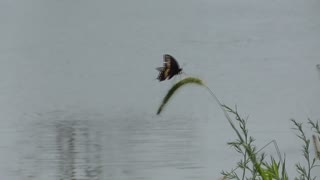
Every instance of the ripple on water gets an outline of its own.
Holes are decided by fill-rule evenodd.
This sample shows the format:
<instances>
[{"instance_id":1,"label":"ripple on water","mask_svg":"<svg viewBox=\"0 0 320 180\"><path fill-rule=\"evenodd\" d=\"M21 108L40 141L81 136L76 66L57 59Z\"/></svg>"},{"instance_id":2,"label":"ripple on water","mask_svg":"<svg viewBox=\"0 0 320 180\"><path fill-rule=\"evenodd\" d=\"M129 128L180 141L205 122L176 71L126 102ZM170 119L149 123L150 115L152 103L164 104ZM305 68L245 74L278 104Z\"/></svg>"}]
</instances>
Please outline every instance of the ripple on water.
<instances>
[{"instance_id":1,"label":"ripple on water","mask_svg":"<svg viewBox=\"0 0 320 180\"><path fill-rule=\"evenodd\" d=\"M203 136L202 131L197 121L182 119L162 119L140 118L116 119L100 118L55 116L55 118L48 118L33 122L31 125L22 132L22 141L25 147L21 154L20 175L22 178L37 179L108 179L118 180L127 179L173 179L203 179L205 169L204 142L200 140Z\"/></svg>"}]
</instances>

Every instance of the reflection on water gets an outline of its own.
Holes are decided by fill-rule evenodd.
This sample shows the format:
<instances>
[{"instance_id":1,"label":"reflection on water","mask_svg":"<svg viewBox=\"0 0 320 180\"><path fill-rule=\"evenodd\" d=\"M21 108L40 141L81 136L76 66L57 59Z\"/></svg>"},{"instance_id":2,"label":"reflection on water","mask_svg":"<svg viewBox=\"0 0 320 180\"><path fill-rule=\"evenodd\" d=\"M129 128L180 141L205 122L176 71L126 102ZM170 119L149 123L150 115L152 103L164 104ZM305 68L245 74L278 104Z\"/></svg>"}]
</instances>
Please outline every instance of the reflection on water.
<instances>
[{"instance_id":1,"label":"reflection on water","mask_svg":"<svg viewBox=\"0 0 320 180\"><path fill-rule=\"evenodd\" d=\"M56 134L56 148L58 160L58 171L57 176L59 176L59 179L100 179L101 171L101 161L100 163L101 155L101 147L99 144L100 141L99 134L91 133L89 131L87 121L77 121L57 121L55 125Z\"/></svg>"},{"instance_id":2,"label":"reflection on water","mask_svg":"<svg viewBox=\"0 0 320 180\"><path fill-rule=\"evenodd\" d=\"M54 179L67 180L72 179L76 180L85 179L111 179L115 180L134 179L204 179L206 162L204 153L203 130L204 125L199 125L201 122L188 119L138 118L121 118L109 120L106 118L99 118L64 116L60 114L50 118L46 118L33 122L21 132L21 147L24 147L19 160L19 170L20 178L25 179Z\"/></svg>"}]
</instances>

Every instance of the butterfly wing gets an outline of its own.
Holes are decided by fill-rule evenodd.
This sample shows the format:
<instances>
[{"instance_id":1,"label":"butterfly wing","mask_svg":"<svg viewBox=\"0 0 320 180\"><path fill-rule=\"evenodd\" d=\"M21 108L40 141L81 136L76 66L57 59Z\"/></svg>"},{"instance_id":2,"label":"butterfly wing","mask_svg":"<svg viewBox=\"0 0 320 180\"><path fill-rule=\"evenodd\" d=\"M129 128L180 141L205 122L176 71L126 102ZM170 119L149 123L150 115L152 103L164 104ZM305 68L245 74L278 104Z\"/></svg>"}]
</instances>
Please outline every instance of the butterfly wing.
<instances>
[{"instance_id":1,"label":"butterfly wing","mask_svg":"<svg viewBox=\"0 0 320 180\"><path fill-rule=\"evenodd\" d=\"M164 57L164 63L166 68L167 66L169 70L168 71L168 79L171 79L172 77L180 72L180 68L178 63L173 56L169 55L170 54L165 54Z\"/></svg>"},{"instance_id":2,"label":"butterfly wing","mask_svg":"<svg viewBox=\"0 0 320 180\"><path fill-rule=\"evenodd\" d=\"M164 64L165 64L169 65L171 69L176 70L180 69L179 65L175 58L172 56L168 54L165 54L164 57Z\"/></svg>"},{"instance_id":3,"label":"butterfly wing","mask_svg":"<svg viewBox=\"0 0 320 180\"><path fill-rule=\"evenodd\" d=\"M165 67L158 67L155 69L159 71L159 72L163 71Z\"/></svg>"},{"instance_id":4,"label":"butterfly wing","mask_svg":"<svg viewBox=\"0 0 320 180\"><path fill-rule=\"evenodd\" d=\"M157 78L159 81L164 81L166 78L167 80L168 74L169 69L166 67L157 67L159 68L155 68L159 71L159 74Z\"/></svg>"},{"instance_id":5,"label":"butterfly wing","mask_svg":"<svg viewBox=\"0 0 320 180\"><path fill-rule=\"evenodd\" d=\"M168 77L164 74L166 74L164 69L164 67L162 71L159 71L159 74L157 78L159 81L163 81Z\"/></svg>"},{"instance_id":6,"label":"butterfly wing","mask_svg":"<svg viewBox=\"0 0 320 180\"><path fill-rule=\"evenodd\" d=\"M175 58L168 54L165 54L163 57L164 62L163 67L160 67L156 68L159 72L159 74L157 78L159 81L163 81L167 79L171 79L174 75L178 74L181 70L179 66L179 65L175 59Z\"/></svg>"}]
</instances>

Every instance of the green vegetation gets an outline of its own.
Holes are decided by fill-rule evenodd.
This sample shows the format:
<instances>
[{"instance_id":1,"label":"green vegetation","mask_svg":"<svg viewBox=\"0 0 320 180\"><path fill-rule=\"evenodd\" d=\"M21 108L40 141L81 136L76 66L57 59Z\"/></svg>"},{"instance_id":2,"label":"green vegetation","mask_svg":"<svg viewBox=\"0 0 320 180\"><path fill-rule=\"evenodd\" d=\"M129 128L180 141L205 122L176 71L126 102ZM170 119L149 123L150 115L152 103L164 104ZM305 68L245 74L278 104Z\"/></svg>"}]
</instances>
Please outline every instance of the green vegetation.
<instances>
[{"instance_id":1,"label":"green vegetation","mask_svg":"<svg viewBox=\"0 0 320 180\"><path fill-rule=\"evenodd\" d=\"M172 86L163 100L158 109L157 114L160 114L171 98L180 88L190 84L195 84L206 89L219 105L230 125L236 134L236 140L226 143L234 149L237 153L241 154L242 158L231 171L222 171L223 179L235 179L242 180L246 179L277 180L288 180L288 176L286 170L285 158L283 161L274 140L273 143L275 143L278 152L279 160L275 160L272 156L267 161L265 153L261 153L254 144L254 137L250 136L247 127L247 121L241 117L237 110L237 106L233 109L221 103L211 89L205 85L201 79L189 77L180 81ZM302 127L302 124L295 121L296 120L290 120L293 122L295 129L298 133L297 135L299 139L301 139L304 144L302 150L304 158L306 159L307 167L302 166L300 163L296 164L297 171L300 176L294 179L305 180L312 180L317 178L311 175L314 168L319 167L317 164L317 158L320 159L320 149L319 145L320 137L320 132L318 122L315 123L309 119L309 124L316 135L313 135L313 142L315 149L316 155L312 158L309 151L310 141L306 136ZM234 124L238 124L238 127Z\"/></svg>"}]
</instances>

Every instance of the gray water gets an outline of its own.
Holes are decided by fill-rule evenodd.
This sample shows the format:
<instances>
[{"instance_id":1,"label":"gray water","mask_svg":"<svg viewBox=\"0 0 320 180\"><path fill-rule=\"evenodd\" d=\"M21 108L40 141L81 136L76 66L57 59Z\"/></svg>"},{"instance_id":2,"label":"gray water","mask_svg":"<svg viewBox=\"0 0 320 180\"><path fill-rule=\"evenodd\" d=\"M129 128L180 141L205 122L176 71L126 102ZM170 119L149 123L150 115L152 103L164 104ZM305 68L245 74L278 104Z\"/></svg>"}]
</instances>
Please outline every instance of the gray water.
<instances>
[{"instance_id":1,"label":"gray water","mask_svg":"<svg viewBox=\"0 0 320 180\"><path fill-rule=\"evenodd\" d=\"M288 174L292 177L296 175L294 164L298 162L304 163L301 153L301 142L296 138L289 119L294 118L304 123L309 118L319 120L320 69L316 67L320 62L320 33L319 4L318 0L250 1L217 0L181 1L176 0L98 1L33 1L0 1L0 8L0 143L0 179L37 179L41 180L60 179L111 179L115 180L130 179L219 179L221 170L230 170L241 157L225 143L235 139L235 135L216 103L205 89L194 86L186 87L177 93L160 116L155 115L161 100L171 86L180 78L191 76L199 77L213 90L222 102L232 107L236 105L243 118L248 117L249 132L256 138L255 144L260 148L273 139L277 141L281 152L286 154ZM185 74L170 81L158 82L155 68L162 65L162 56L165 52L173 55L183 67ZM264 152L277 157L277 153L273 146L268 146ZM306 126L307 135L311 138L311 133Z\"/></svg>"},{"instance_id":2,"label":"gray water","mask_svg":"<svg viewBox=\"0 0 320 180\"><path fill-rule=\"evenodd\" d=\"M22 128L20 132L16 132L20 138L19 143L15 145L15 151L18 156L14 169L8 167L4 174L11 179L161 179L165 176L177 179L204 179L206 174L206 160L204 147L205 143L203 140L205 137L202 132L203 128L199 126L199 122L182 119L159 119L156 121L151 121L142 117L134 117L126 119L115 118L113 119L106 119L97 115L91 114L89 120L87 115L75 114L65 117L66 112L55 112L47 113L47 119L40 118Z\"/></svg>"}]
</instances>

